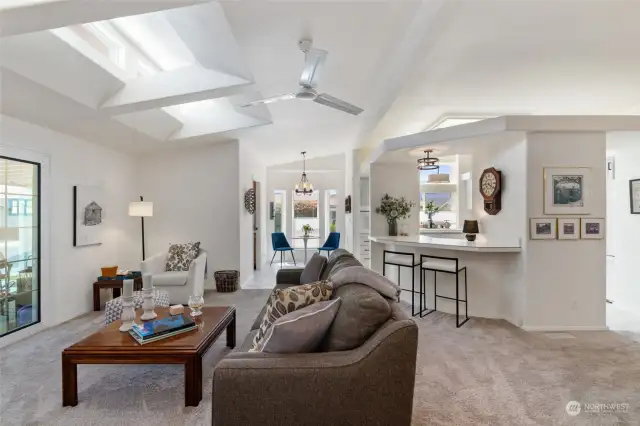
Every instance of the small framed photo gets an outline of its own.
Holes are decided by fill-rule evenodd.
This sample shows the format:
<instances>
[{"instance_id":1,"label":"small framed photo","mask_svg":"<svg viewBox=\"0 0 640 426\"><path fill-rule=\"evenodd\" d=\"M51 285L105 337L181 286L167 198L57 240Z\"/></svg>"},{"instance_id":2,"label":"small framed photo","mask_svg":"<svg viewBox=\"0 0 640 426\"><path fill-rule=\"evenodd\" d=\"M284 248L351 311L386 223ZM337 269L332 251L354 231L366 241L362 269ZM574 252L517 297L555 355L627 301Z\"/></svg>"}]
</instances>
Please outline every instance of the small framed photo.
<instances>
[{"instance_id":1,"label":"small framed photo","mask_svg":"<svg viewBox=\"0 0 640 426\"><path fill-rule=\"evenodd\" d=\"M605 220L600 218L581 218L581 239L604 239L604 234Z\"/></svg>"},{"instance_id":2,"label":"small framed photo","mask_svg":"<svg viewBox=\"0 0 640 426\"><path fill-rule=\"evenodd\" d=\"M575 240L579 239L580 235L580 218L558 218L558 239L567 240Z\"/></svg>"},{"instance_id":3,"label":"small framed photo","mask_svg":"<svg viewBox=\"0 0 640 426\"><path fill-rule=\"evenodd\" d=\"M590 214L590 201L591 169L582 167L569 167L565 168L555 167L544 167L544 214Z\"/></svg>"},{"instance_id":4,"label":"small framed photo","mask_svg":"<svg viewBox=\"0 0 640 426\"><path fill-rule=\"evenodd\" d=\"M640 179L629 180L630 194L630 198L631 214L640 214Z\"/></svg>"},{"instance_id":5,"label":"small framed photo","mask_svg":"<svg viewBox=\"0 0 640 426\"><path fill-rule=\"evenodd\" d=\"M530 218L530 238L533 240L548 240L557 238L557 220L554 218Z\"/></svg>"}]
</instances>

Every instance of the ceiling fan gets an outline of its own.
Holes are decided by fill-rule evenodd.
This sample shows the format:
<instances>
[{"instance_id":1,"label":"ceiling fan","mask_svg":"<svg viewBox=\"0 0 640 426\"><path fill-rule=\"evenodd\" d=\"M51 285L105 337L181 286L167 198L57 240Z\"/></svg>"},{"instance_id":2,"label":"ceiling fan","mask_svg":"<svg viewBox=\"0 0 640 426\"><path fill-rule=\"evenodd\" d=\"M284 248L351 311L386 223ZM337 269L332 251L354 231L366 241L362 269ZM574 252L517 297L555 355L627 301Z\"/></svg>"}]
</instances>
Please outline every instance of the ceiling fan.
<instances>
[{"instance_id":1,"label":"ceiling fan","mask_svg":"<svg viewBox=\"0 0 640 426\"><path fill-rule=\"evenodd\" d=\"M364 110L356 106L324 93L319 94L316 90L328 52L320 49L313 48L311 40L303 40L299 42L299 49L305 53L305 65L300 78L299 84L299 88L297 92L271 97L247 103L241 106L247 107L259 104L266 104L286 100L297 99L311 101L345 112L355 115L360 114Z\"/></svg>"}]
</instances>

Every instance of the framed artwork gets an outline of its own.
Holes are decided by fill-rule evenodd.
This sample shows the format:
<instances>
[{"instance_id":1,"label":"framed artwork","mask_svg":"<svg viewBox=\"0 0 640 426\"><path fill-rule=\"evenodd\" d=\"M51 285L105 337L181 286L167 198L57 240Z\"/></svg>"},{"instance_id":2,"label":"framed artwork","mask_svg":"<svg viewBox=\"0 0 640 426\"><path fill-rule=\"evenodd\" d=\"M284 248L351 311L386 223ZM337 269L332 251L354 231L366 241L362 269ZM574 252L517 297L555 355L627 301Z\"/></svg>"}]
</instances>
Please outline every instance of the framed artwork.
<instances>
[{"instance_id":1,"label":"framed artwork","mask_svg":"<svg viewBox=\"0 0 640 426\"><path fill-rule=\"evenodd\" d=\"M567 240L575 240L579 239L580 233L580 218L558 218L557 221L558 235L558 239Z\"/></svg>"},{"instance_id":2,"label":"framed artwork","mask_svg":"<svg viewBox=\"0 0 640 426\"><path fill-rule=\"evenodd\" d=\"M73 215L74 219L73 238L73 244L75 247L101 244L105 227L104 222L105 215L104 206L104 193L101 187L77 185L73 187Z\"/></svg>"},{"instance_id":3,"label":"framed artwork","mask_svg":"<svg viewBox=\"0 0 640 426\"><path fill-rule=\"evenodd\" d=\"M631 214L640 214L640 179L629 180L630 192L630 202Z\"/></svg>"},{"instance_id":4,"label":"framed artwork","mask_svg":"<svg viewBox=\"0 0 640 426\"><path fill-rule=\"evenodd\" d=\"M555 240L557 236L557 220L554 218L530 218L530 239L535 240Z\"/></svg>"},{"instance_id":5,"label":"framed artwork","mask_svg":"<svg viewBox=\"0 0 640 426\"><path fill-rule=\"evenodd\" d=\"M581 239L604 239L604 234L605 220L601 218L581 218Z\"/></svg>"},{"instance_id":6,"label":"framed artwork","mask_svg":"<svg viewBox=\"0 0 640 426\"><path fill-rule=\"evenodd\" d=\"M590 214L590 198L591 168L570 167L566 168L554 167L544 167L544 214Z\"/></svg>"}]
</instances>

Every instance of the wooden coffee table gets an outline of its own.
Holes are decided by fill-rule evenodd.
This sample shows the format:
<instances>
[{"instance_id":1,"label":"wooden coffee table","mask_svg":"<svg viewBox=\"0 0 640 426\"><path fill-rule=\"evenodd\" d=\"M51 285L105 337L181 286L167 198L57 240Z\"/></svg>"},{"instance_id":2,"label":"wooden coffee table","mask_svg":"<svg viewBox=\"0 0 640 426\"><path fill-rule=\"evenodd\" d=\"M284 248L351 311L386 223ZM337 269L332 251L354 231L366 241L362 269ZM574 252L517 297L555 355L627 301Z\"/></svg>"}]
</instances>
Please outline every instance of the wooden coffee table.
<instances>
[{"instance_id":1,"label":"wooden coffee table","mask_svg":"<svg viewBox=\"0 0 640 426\"><path fill-rule=\"evenodd\" d=\"M130 335L119 331L121 322L117 321L62 351L62 392L63 406L76 406L78 401L77 392L77 364L185 364L185 406L197 406L202 398L202 358L205 353L226 329L227 346L234 349L236 342L236 314L235 307L202 307L203 315L196 319L200 329L143 345L138 344ZM156 308L155 311L160 318L168 315L168 308ZM142 314L142 310L137 310L137 322Z\"/></svg>"},{"instance_id":2,"label":"wooden coffee table","mask_svg":"<svg viewBox=\"0 0 640 426\"><path fill-rule=\"evenodd\" d=\"M123 280L115 279L111 280L99 280L93 283L93 307L94 311L100 311L100 289L112 289L112 298L116 298L120 296L121 290L123 287ZM134 280L134 291L138 291L142 290L143 285L142 276L136 276L135 278L131 278Z\"/></svg>"}]
</instances>

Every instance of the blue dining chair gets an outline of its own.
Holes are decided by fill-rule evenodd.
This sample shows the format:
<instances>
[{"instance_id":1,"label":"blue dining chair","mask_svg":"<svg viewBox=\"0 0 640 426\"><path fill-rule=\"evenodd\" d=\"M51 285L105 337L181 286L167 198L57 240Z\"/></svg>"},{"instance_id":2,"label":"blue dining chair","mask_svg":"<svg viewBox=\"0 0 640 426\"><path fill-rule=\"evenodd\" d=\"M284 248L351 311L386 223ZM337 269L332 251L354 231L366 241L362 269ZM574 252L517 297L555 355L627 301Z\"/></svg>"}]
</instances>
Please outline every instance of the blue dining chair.
<instances>
[{"instance_id":1,"label":"blue dining chair","mask_svg":"<svg viewBox=\"0 0 640 426\"><path fill-rule=\"evenodd\" d=\"M318 252L320 253L322 251L327 251L327 256L333 251L339 248L340 237L340 233L338 232L330 232L330 233L327 239L322 247L318 248Z\"/></svg>"},{"instance_id":2,"label":"blue dining chair","mask_svg":"<svg viewBox=\"0 0 640 426\"><path fill-rule=\"evenodd\" d=\"M292 257L295 265L297 266L295 261L294 250L290 245L284 233L280 232L272 232L272 247L274 251L274 254L271 261L270 265L272 264L274 259L277 252L280 252L281 256L281 267L282 269L283 262L284 252L291 251Z\"/></svg>"}]
</instances>

